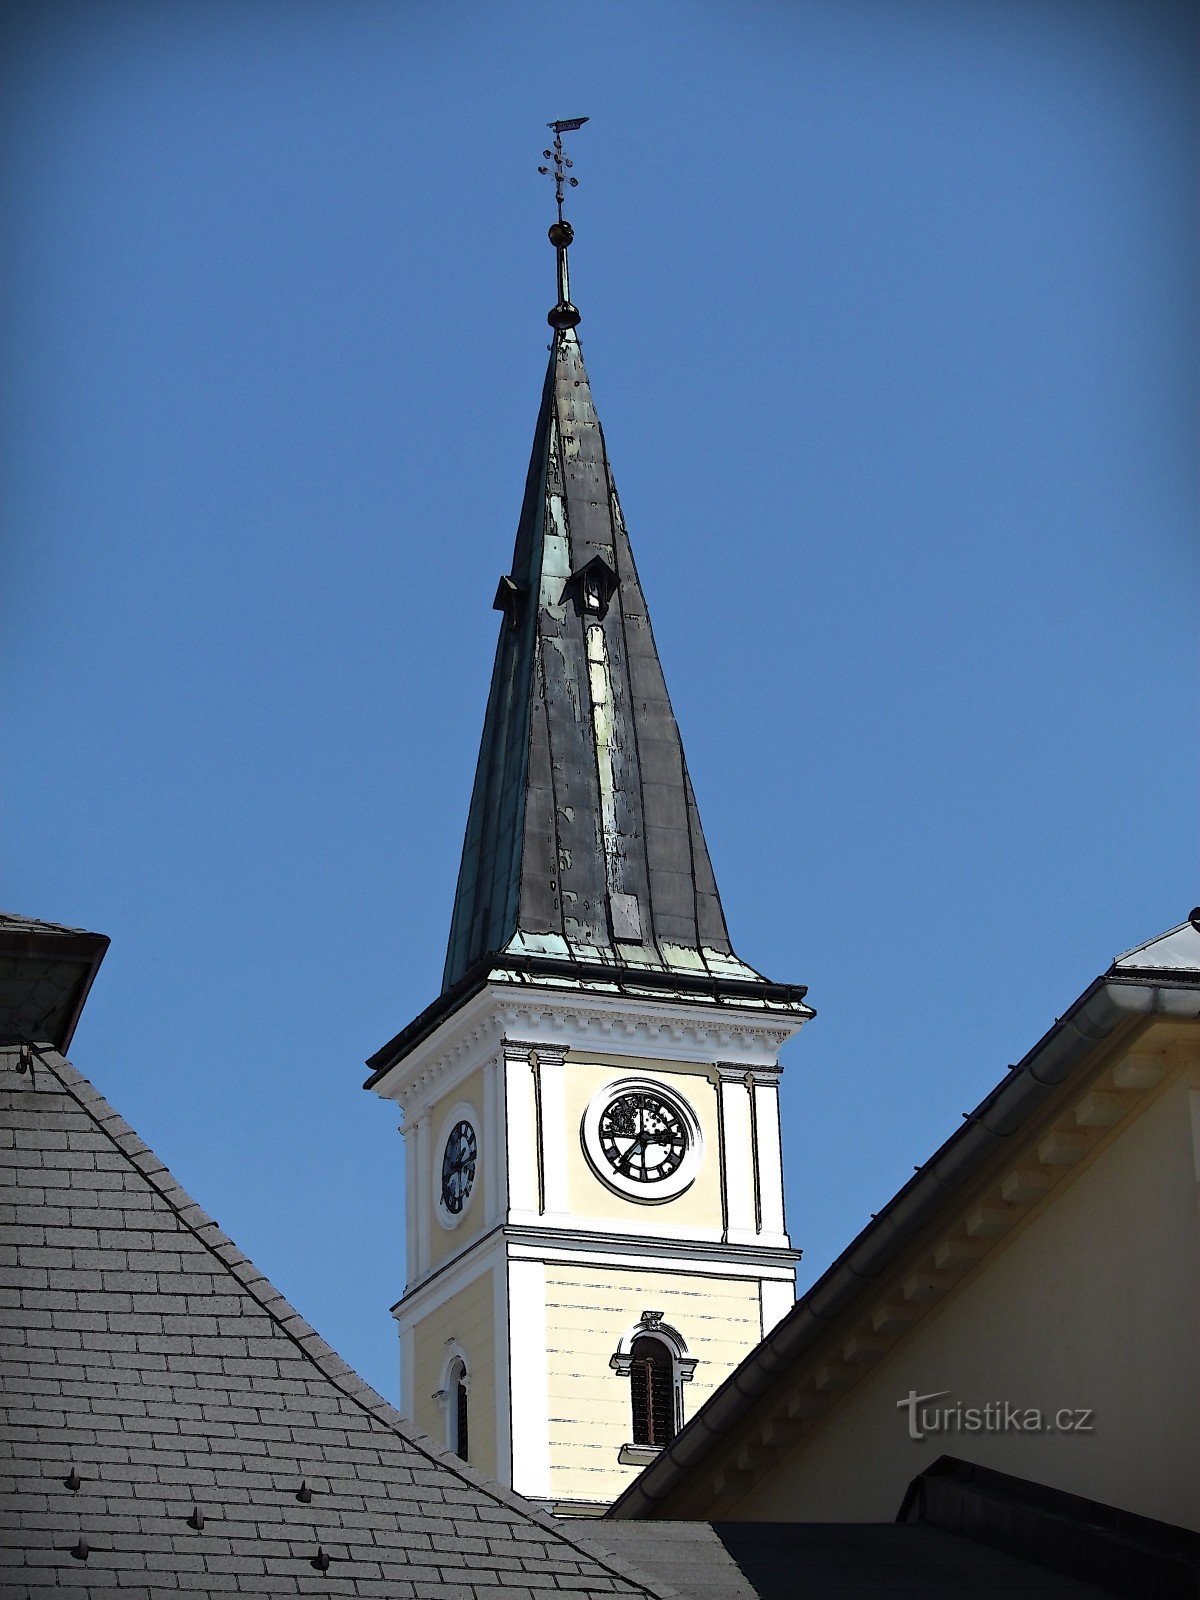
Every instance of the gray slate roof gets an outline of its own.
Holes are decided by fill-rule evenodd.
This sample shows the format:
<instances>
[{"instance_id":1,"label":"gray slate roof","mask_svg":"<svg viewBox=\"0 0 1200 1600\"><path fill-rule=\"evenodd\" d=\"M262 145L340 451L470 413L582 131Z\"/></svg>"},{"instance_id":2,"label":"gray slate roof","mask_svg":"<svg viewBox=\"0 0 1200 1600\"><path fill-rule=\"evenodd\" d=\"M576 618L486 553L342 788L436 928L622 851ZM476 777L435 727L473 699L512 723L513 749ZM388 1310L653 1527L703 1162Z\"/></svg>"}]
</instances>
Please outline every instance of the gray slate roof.
<instances>
[{"instance_id":1,"label":"gray slate roof","mask_svg":"<svg viewBox=\"0 0 1200 1600\"><path fill-rule=\"evenodd\" d=\"M577 336L572 329L554 334L510 575L502 581L496 606L504 608L454 907L444 982L448 991L484 957L498 952L656 970L685 970L744 980L759 977L734 956L690 780ZM595 578L599 602L590 612L582 599L589 569Z\"/></svg>"},{"instance_id":2,"label":"gray slate roof","mask_svg":"<svg viewBox=\"0 0 1200 1600\"><path fill-rule=\"evenodd\" d=\"M3 1275L3 1498L0 1592L17 1597L116 1590L135 1595L308 1594L447 1600L502 1595L645 1596L652 1592L582 1546L514 1494L490 1483L417 1432L343 1363L184 1191L94 1088L55 1051L43 1051L22 1075L17 1050L0 1051ZM333 1559L325 1573L311 1565L320 1548ZM303 1483L313 1492L307 1504L296 1498ZM204 1527L188 1525L198 1507Z\"/></svg>"},{"instance_id":3,"label":"gray slate roof","mask_svg":"<svg viewBox=\"0 0 1200 1600\"><path fill-rule=\"evenodd\" d=\"M1100 1600L1108 1591L940 1528L911 1523L817 1524L742 1522L616 1522L604 1520L585 1530L584 1539L619 1563L633 1561L650 1576L662 1572L690 1600L869 1600L1074 1600Z\"/></svg>"}]
</instances>

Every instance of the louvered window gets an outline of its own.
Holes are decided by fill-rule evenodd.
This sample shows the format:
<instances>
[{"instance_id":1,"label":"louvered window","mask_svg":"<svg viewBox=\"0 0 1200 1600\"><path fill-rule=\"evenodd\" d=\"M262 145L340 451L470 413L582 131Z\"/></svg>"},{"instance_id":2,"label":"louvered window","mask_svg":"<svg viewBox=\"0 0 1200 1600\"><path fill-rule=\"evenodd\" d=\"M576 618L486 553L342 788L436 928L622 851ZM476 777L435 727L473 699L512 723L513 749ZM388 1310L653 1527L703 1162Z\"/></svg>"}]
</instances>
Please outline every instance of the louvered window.
<instances>
[{"instance_id":1,"label":"louvered window","mask_svg":"<svg viewBox=\"0 0 1200 1600\"><path fill-rule=\"evenodd\" d=\"M662 1447L670 1443L675 1434L675 1405L673 1363L670 1352L660 1340L645 1336L635 1339L632 1346L630 1372L633 1436L634 1444Z\"/></svg>"}]
</instances>

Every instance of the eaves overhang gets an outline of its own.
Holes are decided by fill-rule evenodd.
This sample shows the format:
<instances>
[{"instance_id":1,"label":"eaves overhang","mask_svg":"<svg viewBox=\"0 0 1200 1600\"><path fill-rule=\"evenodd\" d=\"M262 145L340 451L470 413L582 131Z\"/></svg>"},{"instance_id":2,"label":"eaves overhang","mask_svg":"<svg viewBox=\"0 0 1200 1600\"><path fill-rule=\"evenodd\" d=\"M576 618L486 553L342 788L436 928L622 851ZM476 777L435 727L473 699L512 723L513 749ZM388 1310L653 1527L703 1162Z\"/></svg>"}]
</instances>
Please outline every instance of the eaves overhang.
<instances>
[{"instance_id":1,"label":"eaves overhang","mask_svg":"<svg viewBox=\"0 0 1200 1600\"><path fill-rule=\"evenodd\" d=\"M0 1043L13 1044L31 1043L48 1044L64 1055L71 1042L90 990L111 940L105 935L2 913L0 917Z\"/></svg>"},{"instance_id":2,"label":"eaves overhang","mask_svg":"<svg viewBox=\"0 0 1200 1600\"><path fill-rule=\"evenodd\" d=\"M505 983L523 990L539 990L560 998L569 991L610 994L640 1000L655 999L703 1004L724 1010L780 1014L806 1020L816 1014L805 1002L808 986L713 975L707 972L620 966L506 952L488 955L476 963L454 984L366 1062L371 1074L363 1087L375 1089L384 1077L489 983Z\"/></svg>"},{"instance_id":3,"label":"eaves overhang","mask_svg":"<svg viewBox=\"0 0 1200 1600\"><path fill-rule=\"evenodd\" d=\"M1092 983L1048 1031L860 1233L780 1323L741 1363L672 1442L623 1493L607 1514L615 1518L647 1518L747 1416L767 1390L803 1357L906 1252L944 1207L950 1206L1004 1144L1025 1128L1102 1044L1114 1040L1120 1029L1160 1018L1179 1021L1200 1020L1200 972L1148 969L1118 971L1115 966Z\"/></svg>"}]
</instances>

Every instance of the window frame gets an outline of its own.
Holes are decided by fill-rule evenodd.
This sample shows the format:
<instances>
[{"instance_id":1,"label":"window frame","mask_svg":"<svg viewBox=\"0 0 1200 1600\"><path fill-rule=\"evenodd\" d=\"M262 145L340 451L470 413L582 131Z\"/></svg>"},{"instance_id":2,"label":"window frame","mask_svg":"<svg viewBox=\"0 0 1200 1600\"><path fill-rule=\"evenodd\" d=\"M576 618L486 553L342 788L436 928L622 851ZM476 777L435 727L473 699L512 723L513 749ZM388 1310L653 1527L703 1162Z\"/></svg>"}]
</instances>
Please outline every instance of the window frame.
<instances>
[{"instance_id":1,"label":"window frame","mask_svg":"<svg viewBox=\"0 0 1200 1600\"><path fill-rule=\"evenodd\" d=\"M663 1312L646 1310L638 1321L626 1330L610 1360L610 1368L619 1377L629 1380L630 1423L634 1421L633 1410L636 1354L635 1347L641 1339L653 1340L663 1349L669 1361L671 1405L671 1437L662 1444L653 1444L632 1439L619 1450L618 1459L623 1464L640 1466L655 1458L684 1427L683 1383L692 1380L698 1359L690 1355L683 1334L663 1320Z\"/></svg>"}]
</instances>

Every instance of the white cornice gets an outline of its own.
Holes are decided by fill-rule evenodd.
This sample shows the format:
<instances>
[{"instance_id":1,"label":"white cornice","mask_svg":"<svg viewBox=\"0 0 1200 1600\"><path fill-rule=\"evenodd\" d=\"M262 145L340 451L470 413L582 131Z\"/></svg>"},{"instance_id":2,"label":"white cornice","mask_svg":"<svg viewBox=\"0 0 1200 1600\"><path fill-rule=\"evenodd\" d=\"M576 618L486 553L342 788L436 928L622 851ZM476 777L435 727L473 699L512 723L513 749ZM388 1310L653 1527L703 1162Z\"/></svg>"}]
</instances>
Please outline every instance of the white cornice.
<instances>
[{"instance_id":1,"label":"white cornice","mask_svg":"<svg viewBox=\"0 0 1200 1600\"><path fill-rule=\"evenodd\" d=\"M376 1092L411 1110L445 1090L460 1071L464 1076L496 1052L506 1039L601 1057L608 1055L685 1063L720 1063L727 1069L776 1070L781 1046L799 1030L805 1016L713 1005L707 1001L665 1000L587 992L560 993L529 989L515 994L511 984L488 985L457 1010L375 1084Z\"/></svg>"},{"instance_id":2,"label":"white cornice","mask_svg":"<svg viewBox=\"0 0 1200 1600\"><path fill-rule=\"evenodd\" d=\"M584 1231L513 1226L504 1229L510 1255L562 1262L583 1262L592 1266L614 1268L631 1265L647 1271L670 1270L725 1277L776 1277L794 1281L796 1263L802 1252L788 1248L768 1246L739 1246L712 1240L706 1249L704 1241L679 1239L648 1240L611 1234L598 1236Z\"/></svg>"},{"instance_id":3,"label":"white cornice","mask_svg":"<svg viewBox=\"0 0 1200 1600\"><path fill-rule=\"evenodd\" d=\"M498 1228L419 1281L410 1283L391 1312L400 1320L424 1314L452 1297L482 1272L505 1259L539 1260L548 1263L580 1265L611 1271L626 1269L710 1277L779 1281L793 1286L799 1251L769 1246L741 1246L695 1239L651 1240L625 1237L615 1234L594 1234L580 1229L511 1225Z\"/></svg>"}]
</instances>

